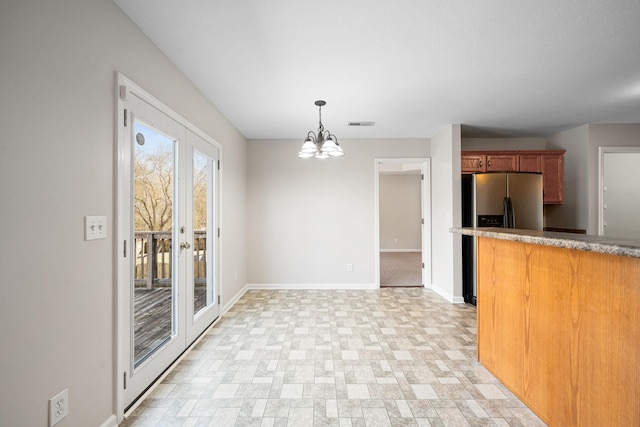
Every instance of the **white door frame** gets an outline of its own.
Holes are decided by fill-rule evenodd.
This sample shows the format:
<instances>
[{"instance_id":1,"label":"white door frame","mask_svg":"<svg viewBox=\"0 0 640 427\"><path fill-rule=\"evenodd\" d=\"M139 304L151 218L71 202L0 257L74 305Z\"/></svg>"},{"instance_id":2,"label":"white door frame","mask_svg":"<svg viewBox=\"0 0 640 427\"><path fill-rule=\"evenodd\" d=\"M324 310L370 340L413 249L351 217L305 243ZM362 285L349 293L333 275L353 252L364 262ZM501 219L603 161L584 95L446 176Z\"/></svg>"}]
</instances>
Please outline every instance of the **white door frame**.
<instances>
[{"instance_id":1,"label":"white door frame","mask_svg":"<svg viewBox=\"0 0 640 427\"><path fill-rule=\"evenodd\" d=\"M380 163L408 163L421 164L423 179L421 187L422 189L421 200L422 218L425 222L422 226L422 260L424 264L422 271L422 279L424 287L430 289L432 284L431 227L431 158L421 157L417 158L374 158L375 169L374 184L374 243L375 247L374 260L376 283L377 288L380 288L380 248L379 187Z\"/></svg>"},{"instance_id":2,"label":"white door frame","mask_svg":"<svg viewBox=\"0 0 640 427\"><path fill-rule=\"evenodd\" d=\"M122 345L124 338L130 336L131 320L129 316L129 310L130 296L124 294L122 283L129 283L130 277L130 255L131 251L130 232L130 221L120 220L130 214L129 209L131 204L123 202L123 198L131 193L131 183L128 177L127 168L131 161L131 152L127 150L126 142L132 123L128 123L125 128L123 120L131 120L126 111L128 97L133 95L149 104L159 111L180 124L218 150L218 160L222 163L222 146L190 122L126 77L120 73L115 72L115 130L117 151L116 156L116 184L115 211L114 256L116 260L117 272L115 278L115 303L116 307L114 323L114 327L116 332L114 357L115 361L115 395L116 417L118 422L123 421L126 404L124 389L125 377L130 368L130 362L129 346ZM217 227L222 227L222 222L220 201L223 195L219 192L216 210L218 215ZM220 262L220 250L217 250L217 278L222 277L222 266ZM217 185L218 191L222 188L222 176L219 172ZM216 299L222 291L218 285ZM221 239L218 239L217 247L221 247Z\"/></svg>"},{"instance_id":3,"label":"white door frame","mask_svg":"<svg viewBox=\"0 0 640 427\"><path fill-rule=\"evenodd\" d=\"M598 150L598 211L597 215L598 219L598 235L604 235L604 158L606 153L636 153L640 152L640 146L600 146Z\"/></svg>"}]
</instances>

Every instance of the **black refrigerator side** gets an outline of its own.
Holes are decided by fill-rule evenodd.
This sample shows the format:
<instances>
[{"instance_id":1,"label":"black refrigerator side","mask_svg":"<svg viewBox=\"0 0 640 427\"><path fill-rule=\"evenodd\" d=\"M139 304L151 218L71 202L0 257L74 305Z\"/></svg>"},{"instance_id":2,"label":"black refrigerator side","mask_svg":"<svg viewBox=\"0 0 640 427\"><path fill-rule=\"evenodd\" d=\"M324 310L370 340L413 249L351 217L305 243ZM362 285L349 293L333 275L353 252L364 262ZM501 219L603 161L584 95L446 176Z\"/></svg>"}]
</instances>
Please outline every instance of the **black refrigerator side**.
<instances>
[{"instance_id":1,"label":"black refrigerator side","mask_svg":"<svg viewBox=\"0 0 640 427\"><path fill-rule=\"evenodd\" d=\"M475 244L474 237L462 235L462 269L463 297L465 302L476 305L476 299L474 287L475 277L474 278L475 262ZM462 209L462 227L474 227L474 184L473 175L462 175L462 199L461 203Z\"/></svg>"}]
</instances>

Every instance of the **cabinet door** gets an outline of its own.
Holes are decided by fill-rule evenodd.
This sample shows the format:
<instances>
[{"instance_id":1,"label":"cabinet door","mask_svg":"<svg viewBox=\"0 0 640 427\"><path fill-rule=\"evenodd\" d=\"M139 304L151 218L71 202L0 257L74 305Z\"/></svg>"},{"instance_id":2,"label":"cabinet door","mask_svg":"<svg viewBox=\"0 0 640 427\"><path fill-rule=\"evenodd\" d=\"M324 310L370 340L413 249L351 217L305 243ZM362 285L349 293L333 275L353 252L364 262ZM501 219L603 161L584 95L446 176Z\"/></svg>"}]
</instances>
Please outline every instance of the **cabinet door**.
<instances>
[{"instance_id":1,"label":"cabinet door","mask_svg":"<svg viewBox=\"0 0 640 427\"><path fill-rule=\"evenodd\" d=\"M518 156L519 158L519 172L542 172L542 168L541 155L529 154L522 154Z\"/></svg>"},{"instance_id":2,"label":"cabinet door","mask_svg":"<svg viewBox=\"0 0 640 427\"><path fill-rule=\"evenodd\" d=\"M486 170L493 172L501 172L518 171L518 156L514 154L502 155L491 154L487 156L487 165Z\"/></svg>"},{"instance_id":3,"label":"cabinet door","mask_svg":"<svg viewBox=\"0 0 640 427\"><path fill-rule=\"evenodd\" d=\"M563 204L563 155L542 155L541 158L543 178L544 198L544 204Z\"/></svg>"},{"instance_id":4,"label":"cabinet door","mask_svg":"<svg viewBox=\"0 0 640 427\"><path fill-rule=\"evenodd\" d=\"M461 156L461 170L463 173L482 172L486 171L486 155L465 155L467 154Z\"/></svg>"}]
</instances>

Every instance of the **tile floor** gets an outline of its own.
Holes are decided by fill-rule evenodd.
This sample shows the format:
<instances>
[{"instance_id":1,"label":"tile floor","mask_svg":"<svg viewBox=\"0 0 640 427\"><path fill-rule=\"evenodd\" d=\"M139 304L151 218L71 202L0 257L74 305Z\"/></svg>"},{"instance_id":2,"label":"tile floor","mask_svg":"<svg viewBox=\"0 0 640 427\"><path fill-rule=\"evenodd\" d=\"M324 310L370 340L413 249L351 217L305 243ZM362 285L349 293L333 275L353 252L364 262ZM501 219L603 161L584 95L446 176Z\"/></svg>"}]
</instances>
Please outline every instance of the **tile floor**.
<instances>
[{"instance_id":1,"label":"tile floor","mask_svg":"<svg viewBox=\"0 0 640 427\"><path fill-rule=\"evenodd\" d=\"M379 290L292 290L248 291L137 409L120 426L305 426L545 426L538 418L475 360L475 308L468 305L451 305L431 291L420 288L387 288Z\"/></svg>"}]
</instances>

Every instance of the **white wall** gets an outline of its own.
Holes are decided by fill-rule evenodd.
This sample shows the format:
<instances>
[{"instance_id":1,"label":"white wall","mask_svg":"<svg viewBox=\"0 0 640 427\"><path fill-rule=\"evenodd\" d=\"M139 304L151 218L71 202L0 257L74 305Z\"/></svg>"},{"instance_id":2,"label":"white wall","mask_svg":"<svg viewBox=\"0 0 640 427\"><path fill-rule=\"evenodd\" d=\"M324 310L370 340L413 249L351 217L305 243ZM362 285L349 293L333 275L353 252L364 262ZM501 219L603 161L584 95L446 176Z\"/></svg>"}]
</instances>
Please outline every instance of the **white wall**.
<instances>
[{"instance_id":1,"label":"white wall","mask_svg":"<svg viewBox=\"0 0 640 427\"><path fill-rule=\"evenodd\" d=\"M431 139L432 177L431 175L432 191L432 254L433 278L432 289L451 302L463 302L462 291L461 235L449 233L450 226L461 227L461 187L460 148L461 144L460 131L460 125L449 125Z\"/></svg>"},{"instance_id":2,"label":"white wall","mask_svg":"<svg viewBox=\"0 0 640 427\"><path fill-rule=\"evenodd\" d=\"M68 387L70 414L58 426L99 426L115 414L114 366L115 356L114 316L115 278L114 247L114 152L115 71L120 71L223 144L222 197L222 273L223 299L229 300L245 279L245 163L246 141L110 0L4 1L0 7L0 102L2 138L0 144L0 269L2 280L0 288L0 372L0 426L47 426L47 399ZM107 215L107 240L83 241L83 217L87 215ZM234 269L239 272L238 282L234 281Z\"/></svg>"},{"instance_id":3,"label":"white wall","mask_svg":"<svg viewBox=\"0 0 640 427\"><path fill-rule=\"evenodd\" d=\"M422 227L421 220L422 215L421 208L421 173L402 174L396 173L385 173L379 175L379 205L380 251L421 251L422 247L421 231Z\"/></svg>"},{"instance_id":4,"label":"white wall","mask_svg":"<svg viewBox=\"0 0 640 427\"><path fill-rule=\"evenodd\" d=\"M340 140L346 156L324 160L296 158L302 140L283 140L249 141L248 158L248 220L249 284L275 287L280 285L295 286L332 286L344 284L356 287L370 287L376 283L375 261L376 257L374 233L375 207L374 202L375 158L389 158L428 157L430 148L428 139L412 140ZM353 264L353 272L347 272L346 264Z\"/></svg>"}]
</instances>

